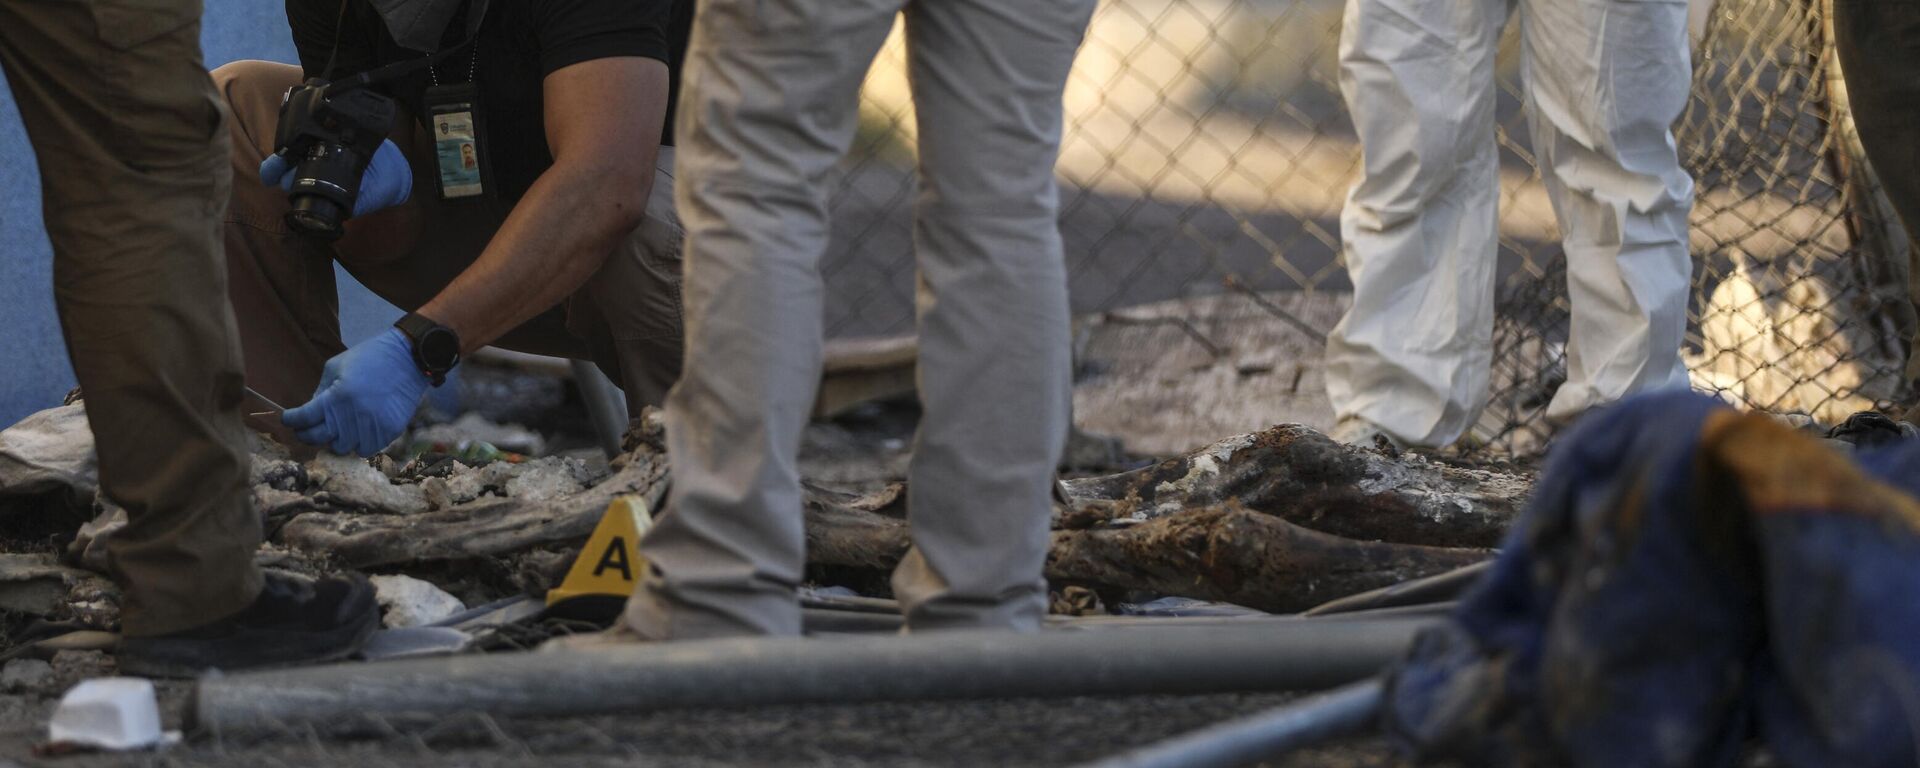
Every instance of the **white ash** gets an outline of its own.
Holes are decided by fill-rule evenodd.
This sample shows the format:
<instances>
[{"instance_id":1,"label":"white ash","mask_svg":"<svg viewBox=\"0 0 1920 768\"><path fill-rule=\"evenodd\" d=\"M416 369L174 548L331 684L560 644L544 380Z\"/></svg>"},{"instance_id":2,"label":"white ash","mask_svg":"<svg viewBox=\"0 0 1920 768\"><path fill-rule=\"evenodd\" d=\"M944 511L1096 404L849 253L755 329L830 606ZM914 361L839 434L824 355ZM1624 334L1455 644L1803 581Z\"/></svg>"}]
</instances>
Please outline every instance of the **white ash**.
<instances>
[{"instance_id":1,"label":"white ash","mask_svg":"<svg viewBox=\"0 0 1920 768\"><path fill-rule=\"evenodd\" d=\"M383 625L389 628L426 626L447 618L465 610L466 606L462 601L426 581L403 575L377 575L368 578L376 592L376 599L383 610Z\"/></svg>"}]
</instances>

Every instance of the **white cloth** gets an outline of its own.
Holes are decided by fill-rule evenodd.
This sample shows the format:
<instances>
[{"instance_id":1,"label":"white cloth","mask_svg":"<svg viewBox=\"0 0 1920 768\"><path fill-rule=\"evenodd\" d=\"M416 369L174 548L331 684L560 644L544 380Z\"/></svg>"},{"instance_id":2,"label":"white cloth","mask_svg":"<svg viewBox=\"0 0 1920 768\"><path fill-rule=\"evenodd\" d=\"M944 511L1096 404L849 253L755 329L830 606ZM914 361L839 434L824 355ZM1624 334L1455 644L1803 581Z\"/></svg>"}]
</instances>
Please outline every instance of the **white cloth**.
<instances>
[{"instance_id":1,"label":"white cloth","mask_svg":"<svg viewBox=\"0 0 1920 768\"><path fill-rule=\"evenodd\" d=\"M827 203L831 172L856 133L860 83L896 19L904 11L922 171L914 240L921 280L919 385L923 416L908 474L913 546L892 584L913 630L958 626L1037 629L1046 608L1042 569L1049 540L1052 480L1068 428L1070 403L1069 320L1054 168L1060 136L1063 86L1095 0L703 0L689 44L679 116L679 205L685 228L687 363L666 404L667 439L674 466L668 510L644 538L640 550L654 569L626 606L625 624L644 638L679 639L738 634L797 634L801 618L794 590L803 575L805 542L796 456L821 373L823 292L819 264L828 246Z\"/></svg>"},{"instance_id":2,"label":"white cloth","mask_svg":"<svg viewBox=\"0 0 1920 768\"><path fill-rule=\"evenodd\" d=\"M1494 61L1501 30L1511 13L1521 26L1523 80L1536 159L1564 235L1572 319L1568 348L1568 379L1549 405L1548 418L1561 421L1631 393L1687 385L1681 354L1691 265L1687 237L1693 182L1680 166L1671 129L1685 105L1691 80L1685 0L1348 0L1340 46L1341 86L1363 148L1364 173L1349 195L1341 221L1344 255L1355 288L1353 306L1328 339L1327 388L1339 419L1363 419L1407 443L1434 446L1452 443L1473 423L1488 400L1495 281L1498 172L1494 127Z\"/></svg>"}]
</instances>

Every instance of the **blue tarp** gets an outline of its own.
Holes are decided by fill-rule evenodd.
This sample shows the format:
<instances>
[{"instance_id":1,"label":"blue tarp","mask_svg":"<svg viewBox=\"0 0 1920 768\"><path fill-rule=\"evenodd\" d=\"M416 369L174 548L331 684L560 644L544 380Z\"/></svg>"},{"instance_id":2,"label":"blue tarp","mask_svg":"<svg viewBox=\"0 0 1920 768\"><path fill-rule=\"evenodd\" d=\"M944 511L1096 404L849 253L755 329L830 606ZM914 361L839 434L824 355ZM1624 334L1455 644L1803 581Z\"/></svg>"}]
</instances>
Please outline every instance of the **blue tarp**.
<instances>
[{"instance_id":1,"label":"blue tarp","mask_svg":"<svg viewBox=\"0 0 1920 768\"><path fill-rule=\"evenodd\" d=\"M1557 446L1528 509L1512 532L1494 569L1464 600L1450 623L1423 636L1389 681L1385 723L1394 741L1416 756L1491 766L1731 766L1756 743L1791 768L1914 766L1920 756L1920 471L1920 440L1903 440L1857 453L1847 453L1760 415L1738 413L1703 395L1667 394L1634 399L1590 418Z\"/></svg>"}]
</instances>

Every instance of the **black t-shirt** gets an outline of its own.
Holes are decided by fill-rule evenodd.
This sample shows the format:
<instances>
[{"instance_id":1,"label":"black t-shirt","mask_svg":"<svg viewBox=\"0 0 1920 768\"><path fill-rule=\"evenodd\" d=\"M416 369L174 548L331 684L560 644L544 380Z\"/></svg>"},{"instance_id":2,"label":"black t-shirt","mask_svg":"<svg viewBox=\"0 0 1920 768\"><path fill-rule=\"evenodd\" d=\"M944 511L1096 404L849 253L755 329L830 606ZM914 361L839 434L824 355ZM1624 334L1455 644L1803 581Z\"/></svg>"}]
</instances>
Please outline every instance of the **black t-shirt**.
<instances>
[{"instance_id":1,"label":"black t-shirt","mask_svg":"<svg viewBox=\"0 0 1920 768\"><path fill-rule=\"evenodd\" d=\"M431 83L467 83L471 71L486 126L494 183L503 201L516 201L553 162L546 139L542 81L547 74L570 65L599 58L634 56L653 58L668 64L670 75L669 103L661 144L672 145L673 102L677 99L680 67L692 18L693 0L491 0L472 50L453 53L429 71L414 72L380 87L417 119L425 120L424 93ZM321 77L335 48L336 23L341 21L332 76L335 80L388 64L427 55L397 45L369 0L286 0L287 16L305 75ZM445 41L449 47L465 37L464 9L449 26Z\"/></svg>"}]
</instances>

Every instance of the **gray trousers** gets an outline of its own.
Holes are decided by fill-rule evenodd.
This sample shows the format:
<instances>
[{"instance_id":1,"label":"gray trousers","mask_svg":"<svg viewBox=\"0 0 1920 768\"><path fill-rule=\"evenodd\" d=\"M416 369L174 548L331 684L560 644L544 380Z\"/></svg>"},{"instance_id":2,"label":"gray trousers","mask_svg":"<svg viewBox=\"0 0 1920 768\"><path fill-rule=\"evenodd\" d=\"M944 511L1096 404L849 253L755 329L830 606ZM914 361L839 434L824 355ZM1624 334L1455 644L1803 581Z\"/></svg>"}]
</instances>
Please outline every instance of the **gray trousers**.
<instances>
[{"instance_id":1,"label":"gray trousers","mask_svg":"<svg viewBox=\"0 0 1920 768\"><path fill-rule=\"evenodd\" d=\"M667 439L674 466L668 509L640 545L651 571L627 606L626 625L652 640L800 632L794 588L803 576L805 541L796 454L821 372L824 288L818 266L828 246L827 198L832 170L855 136L861 81L899 13L904 13L919 131L920 184L914 235L919 271L920 392L924 413L909 472L913 549L894 574L893 585L912 630L964 627L1036 628L1045 611L1044 558L1049 541L1050 485L1070 419L1069 321L1054 169L1061 127L1063 85L1095 0L706 0L698 14L688 52L676 132L679 142L677 204L685 229L686 368L667 398Z\"/></svg>"}]
</instances>

